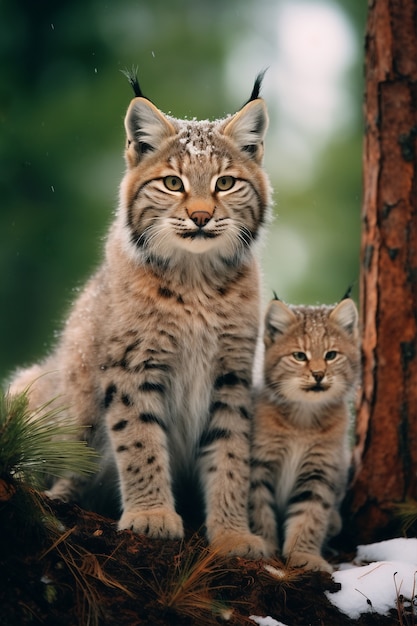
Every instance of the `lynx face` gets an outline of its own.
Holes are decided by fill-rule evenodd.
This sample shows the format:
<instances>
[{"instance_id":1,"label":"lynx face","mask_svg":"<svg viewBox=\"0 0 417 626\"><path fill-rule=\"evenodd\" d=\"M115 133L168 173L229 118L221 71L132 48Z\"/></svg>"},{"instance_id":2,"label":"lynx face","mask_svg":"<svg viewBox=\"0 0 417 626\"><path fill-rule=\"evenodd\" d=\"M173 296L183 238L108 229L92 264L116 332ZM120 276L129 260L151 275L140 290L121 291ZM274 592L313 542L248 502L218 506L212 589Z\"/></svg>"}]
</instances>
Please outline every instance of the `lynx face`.
<instances>
[{"instance_id":1,"label":"lynx face","mask_svg":"<svg viewBox=\"0 0 417 626\"><path fill-rule=\"evenodd\" d=\"M319 307L290 307L279 301L273 301L267 314L265 343L266 347L265 369L266 383L272 395L284 402L316 405L318 407L338 401L354 386L359 367L357 345L357 312L351 300L341 302L336 308L323 306Z\"/></svg>"},{"instance_id":2,"label":"lynx face","mask_svg":"<svg viewBox=\"0 0 417 626\"><path fill-rule=\"evenodd\" d=\"M269 186L260 165L263 153L263 139L267 124L267 114L262 100L250 102L235 116L214 122L178 120L164 115L147 100L140 97L133 100L126 117L125 123L128 140L126 154L128 171L122 184L120 219L127 228L129 252L139 259L152 263L181 263L185 254L204 255L211 259L219 256L229 264L239 263L257 236L267 217Z\"/></svg>"}]
</instances>

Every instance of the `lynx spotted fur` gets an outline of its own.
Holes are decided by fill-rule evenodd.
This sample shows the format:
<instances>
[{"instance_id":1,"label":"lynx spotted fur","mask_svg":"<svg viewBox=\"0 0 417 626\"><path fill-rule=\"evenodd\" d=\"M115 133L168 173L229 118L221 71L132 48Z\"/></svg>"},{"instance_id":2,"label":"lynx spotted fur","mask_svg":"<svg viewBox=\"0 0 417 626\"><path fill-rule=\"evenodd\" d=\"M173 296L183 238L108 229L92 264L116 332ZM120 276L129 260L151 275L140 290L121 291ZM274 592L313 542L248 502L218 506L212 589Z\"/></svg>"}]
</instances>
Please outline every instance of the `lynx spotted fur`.
<instances>
[{"instance_id":1,"label":"lynx spotted fur","mask_svg":"<svg viewBox=\"0 0 417 626\"><path fill-rule=\"evenodd\" d=\"M332 571L330 564L320 555L324 540L340 532L341 523L338 507L344 495L350 461L348 434L350 424L349 403L358 380L360 361L358 341L358 317L356 307L351 299L344 299L337 306L299 307L289 306L278 300L272 301L266 314L265 329L265 345L264 386L257 398L253 433L251 491L250 506L253 530L266 540L269 555L281 548L282 555L291 566Z\"/></svg>"},{"instance_id":2,"label":"lynx spotted fur","mask_svg":"<svg viewBox=\"0 0 417 626\"><path fill-rule=\"evenodd\" d=\"M259 96L259 78L248 102L234 115L218 121L179 120L165 115L137 91L124 119L127 136L125 156L127 169L120 188L119 207L107 238L104 260L75 303L54 352L41 363L18 373L10 388L17 392L31 385L30 403L34 408L58 395L57 404L69 407L61 419L74 418L84 429L84 438L101 453L101 467L92 486L76 475L55 481L49 492L53 498L76 501L104 480L106 489L118 480L122 511L118 527L155 537L176 538L183 537L183 520L176 509L175 490L184 481L199 482L203 495L207 536L220 550L257 557L264 553L263 539L250 533L248 516L249 444L252 415L251 384L260 313L260 282L256 246L270 213L270 185L262 168L263 144L268 122L265 104Z\"/></svg>"}]
</instances>

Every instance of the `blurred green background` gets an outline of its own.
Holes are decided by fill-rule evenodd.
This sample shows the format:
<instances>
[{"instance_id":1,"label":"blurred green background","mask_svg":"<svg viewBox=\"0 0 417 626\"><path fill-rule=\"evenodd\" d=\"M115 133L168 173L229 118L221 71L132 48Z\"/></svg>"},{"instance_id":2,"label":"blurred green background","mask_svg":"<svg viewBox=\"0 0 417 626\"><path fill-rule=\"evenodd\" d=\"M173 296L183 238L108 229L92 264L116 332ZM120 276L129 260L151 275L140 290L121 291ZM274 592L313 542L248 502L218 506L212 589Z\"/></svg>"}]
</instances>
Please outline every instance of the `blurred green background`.
<instances>
[{"instance_id":1,"label":"blurred green background","mask_svg":"<svg viewBox=\"0 0 417 626\"><path fill-rule=\"evenodd\" d=\"M361 0L121 0L113 3L96 0L17 0L2 0L0 7L0 120L1 124L0 299L0 379L19 364L26 364L46 354L79 287L100 261L103 239L117 201L118 186L125 166L122 157L124 142L123 117L133 93L121 70L138 65L142 89L163 111L181 117L215 118L237 110L250 94L255 74L268 66L262 93L269 107L271 121L266 148L266 167L274 188L275 216L263 253L266 301L275 289L281 298L294 303L335 302L358 276L360 227L363 66L363 45L367 3Z\"/></svg>"}]
</instances>

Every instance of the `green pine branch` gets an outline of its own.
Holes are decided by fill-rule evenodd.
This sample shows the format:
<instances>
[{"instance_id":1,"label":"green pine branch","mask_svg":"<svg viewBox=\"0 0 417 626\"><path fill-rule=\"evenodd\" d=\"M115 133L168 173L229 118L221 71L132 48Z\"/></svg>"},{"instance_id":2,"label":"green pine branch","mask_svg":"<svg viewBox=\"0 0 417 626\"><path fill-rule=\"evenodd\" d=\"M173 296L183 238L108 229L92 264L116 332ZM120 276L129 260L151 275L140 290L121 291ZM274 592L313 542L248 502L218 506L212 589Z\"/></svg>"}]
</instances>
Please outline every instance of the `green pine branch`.
<instances>
[{"instance_id":1,"label":"green pine branch","mask_svg":"<svg viewBox=\"0 0 417 626\"><path fill-rule=\"evenodd\" d=\"M64 422L58 418L63 408L51 408L52 402L43 405L34 412L29 411L28 390L16 395L0 392L0 477L14 481L19 479L30 487L37 489L43 488L46 476L62 477L70 473L87 474L97 472L97 453L84 442L76 438L80 431L80 427L73 423Z\"/></svg>"}]
</instances>

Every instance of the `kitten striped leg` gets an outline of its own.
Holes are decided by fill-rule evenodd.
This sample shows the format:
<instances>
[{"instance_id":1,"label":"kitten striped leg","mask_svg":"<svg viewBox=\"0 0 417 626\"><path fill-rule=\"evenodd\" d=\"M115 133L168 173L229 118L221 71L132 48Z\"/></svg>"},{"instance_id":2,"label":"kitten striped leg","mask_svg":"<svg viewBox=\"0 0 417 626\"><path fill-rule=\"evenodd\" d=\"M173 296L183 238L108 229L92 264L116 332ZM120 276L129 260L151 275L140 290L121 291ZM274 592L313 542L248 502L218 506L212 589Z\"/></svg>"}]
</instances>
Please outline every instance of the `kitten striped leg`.
<instances>
[{"instance_id":1,"label":"kitten striped leg","mask_svg":"<svg viewBox=\"0 0 417 626\"><path fill-rule=\"evenodd\" d=\"M152 537L179 538L183 537L183 526L181 517L176 513L172 491L167 438L167 429L164 419L164 385L149 377L136 387L136 394L118 388L116 384L110 383L106 389L107 421L120 478L120 486L122 495L123 513L119 523L119 529L130 529L138 533Z\"/></svg>"},{"instance_id":2,"label":"kitten striped leg","mask_svg":"<svg viewBox=\"0 0 417 626\"><path fill-rule=\"evenodd\" d=\"M248 506L250 472L249 461L249 439L251 415L252 410L247 382L234 372L229 372L215 380L215 399L211 407L209 424L200 441L200 474L205 493L207 515L206 520L207 535L212 546L220 552L253 558L258 558L266 555L266 548L262 538L253 534L249 529Z\"/></svg>"},{"instance_id":3,"label":"kitten striped leg","mask_svg":"<svg viewBox=\"0 0 417 626\"><path fill-rule=\"evenodd\" d=\"M305 480L303 484L298 480L298 487L291 496L288 503L284 528L285 540L283 547L283 556L287 558L289 566L300 567L304 569L326 571L331 573L333 569L329 563L321 557L321 549L328 532L328 528L334 505L334 495L322 474L316 474L317 479L312 475L311 480Z\"/></svg>"}]
</instances>

